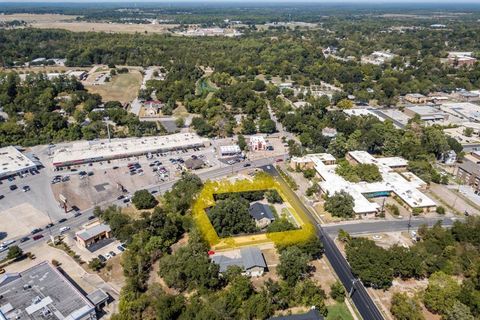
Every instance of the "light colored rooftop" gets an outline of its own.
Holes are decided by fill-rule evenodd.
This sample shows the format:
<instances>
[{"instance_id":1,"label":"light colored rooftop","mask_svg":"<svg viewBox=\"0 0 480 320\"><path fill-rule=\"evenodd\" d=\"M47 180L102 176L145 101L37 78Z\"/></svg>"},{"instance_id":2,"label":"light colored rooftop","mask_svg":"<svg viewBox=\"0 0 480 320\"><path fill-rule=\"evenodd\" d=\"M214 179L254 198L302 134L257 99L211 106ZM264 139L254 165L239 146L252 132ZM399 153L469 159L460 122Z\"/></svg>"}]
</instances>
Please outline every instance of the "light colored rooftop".
<instances>
[{"instance_id":1,"label":"light colored rooftop","mask_svg":"<svg viewBox=\"0 0 480 320\"><path fill-rule=\"evenodd\" d=\"M223 153L240 153L241 151L240 147L237 145L226 145L224 146L220 146L220 151Z\"/></svg>"},{"instance_id":2,"label":"light colored rooftop","mask_svg":"<svg viewBox=\"0 0 480 320\"><path fill-rule=\"evenodd\" d=\"M76 233L76 236L80 238L85 241L107 232L110 232L111 230L110 226L109 226L105 224L99 224L92 226L93 227L86 228Z\"/></svg>"},{"instance_id":3,"label":"light colored rooftop","mask_svg":"<svg viewBox=\"0 0 480 320\"><path fill-rule=\"evenodd\" d=\"M393 167L400 166L405 166L409 163L404 159L399 157L377 158L364 151L350 151L350 156L360 163L371 164L377 165L382 176L382 182L369 183L365 182L353 183L346 180L335 172L336 165L326 165L321 157L317 157L313 155L306 156L314 162L316 170L323 180L319 184L322 190L331 195L337 192L345 191L353 197L354 201L354 211L358 214L375 212L379 209L379 205L368 200L365 194L383 192L393 192L412 208L433 207L436 203L417 189L426 183L411 172L404 173L400 173L393 171Z\"/></svg>"},{"instance_id":4,"label":"light colored rooftop","mask_svg":"<svg viewBox=\"0 0 480 320\"><path fill-rule=\"evenodd\" d=\"M17 172L27 170L36 167L35 163L25 155L18 150L12 146L7 146L9 147L0 148L0 176L4 176L17 173Z\"/></svg>"},{"instance_id":5,"label":"light colored rooftop","mask_svg":"<svg viewBox=\"0 0 480 320\"><path fill-rule=\"evenodd\" d=\"M377 118L381 121L383 122L385 119L373 112L368 109L362 108L355 108L353 109L347 109L343 110L343 112L350 116L373 116Z\"/></svg>"},{"instance_id":6,"label":"light colored rooftop","mask_svg":"<svg viewBox=\"0 0 480 320\"><path fill-rule=\"evenodd\" d=\"M99 160L117 157L127 157L133 155L146 154L150 152L155 152L159 150L170 150L205 144L208 140L193 133L178 133L173 135L120 139L114 139L110 142L107 140L76 142L67 147L56 150L53 156L53 165L84 160Z\"/></svg>"}]
</instances>

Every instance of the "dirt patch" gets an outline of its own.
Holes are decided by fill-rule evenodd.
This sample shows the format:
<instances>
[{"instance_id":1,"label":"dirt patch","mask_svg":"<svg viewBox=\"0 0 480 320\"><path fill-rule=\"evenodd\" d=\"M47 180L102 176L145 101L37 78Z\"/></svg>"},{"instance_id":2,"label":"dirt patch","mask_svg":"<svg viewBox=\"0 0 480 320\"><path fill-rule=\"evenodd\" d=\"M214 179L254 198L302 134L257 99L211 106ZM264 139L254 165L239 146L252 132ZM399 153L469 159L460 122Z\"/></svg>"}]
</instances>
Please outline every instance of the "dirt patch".
<instances>
[{"instance_id":1,"label":"dirt patch","mask_svg":"<svg viewBox=\"0 0 480 320\"><path fill-rule=\"evenodd\" d=\"M321 259L314 260L309 264L315 269L312 273L311 278L313 280L322 287L322 288L326 293L328 298L330 291L330 286L337 281L337 280L327 261L326 257L322 257Z\"/></svg>"},{"instance_id":2,"label":"dirt patch","mask_svg":"<svg viewBox=\"0 0 480 320\"><path fill-rule=\"evenodd\" d=\"M123 272L123 268L121 264L121 254L114 257L107 261L106 267L101 270L99 274L101 278L105 280L106 282L110 283L116 287L121 288L125 285L125 277Z\"/></svg>"},{"instance_id":3,"label":"dirt patch","mask_svg":"<svg viewBox=\"0 0 480 320\"><path fill-rule=\"evenodd\" d=\"M6 233L8 239L28 234L33 228L43 227L49 223L50 221L47 214L37 209L30 204L25 203L0 212L0 216L2 221L1 226L1 231Z\"/></svg>"}]
</instances>

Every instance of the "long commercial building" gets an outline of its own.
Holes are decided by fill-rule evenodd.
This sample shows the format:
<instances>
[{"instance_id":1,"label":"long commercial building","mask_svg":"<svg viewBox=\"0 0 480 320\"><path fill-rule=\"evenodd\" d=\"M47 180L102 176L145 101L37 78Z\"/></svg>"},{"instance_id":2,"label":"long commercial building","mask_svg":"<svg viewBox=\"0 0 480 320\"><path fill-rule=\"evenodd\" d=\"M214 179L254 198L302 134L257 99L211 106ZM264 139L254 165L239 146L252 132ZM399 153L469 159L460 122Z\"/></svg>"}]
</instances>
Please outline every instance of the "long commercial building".
<instances>
[{"instance_id":1,"label":"long commercial building","mask_svg":"<svg viewBox=\"0 0 480 320\"><path fill-rule=\"evenodd\" d=\"M116 139L110 141L106 140L96 141L78 142L74 143L67 147L60 148L55 151L53 157L53 166L58 167L67 166L86 163L124 158L134 156L147 155L153 153L207 146L210 140L201 137L193 133L179 133L170 135L138 138Z\"/></svg>"}]
</instances>

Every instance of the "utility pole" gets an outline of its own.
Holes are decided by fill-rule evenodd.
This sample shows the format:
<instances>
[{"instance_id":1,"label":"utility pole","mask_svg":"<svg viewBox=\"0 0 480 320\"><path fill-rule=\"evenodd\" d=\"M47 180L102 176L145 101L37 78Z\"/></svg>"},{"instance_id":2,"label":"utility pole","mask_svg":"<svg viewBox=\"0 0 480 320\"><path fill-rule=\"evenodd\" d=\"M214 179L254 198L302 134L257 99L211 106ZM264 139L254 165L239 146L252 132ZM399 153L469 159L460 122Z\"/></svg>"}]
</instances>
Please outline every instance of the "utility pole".
<instances>
[{"instance_id":1,"label":"utility pole","mask_svg":"<svg viewBox=\"0 0 480 320\"><path fill-rule=\"evenodd\" d=\"M351 297L355 289L355 285L358 280L356 279L352 279L352 286L349 292L349 297Z\"/></svg>"},{"instance_id":2,"label":"utility pole","mask_svg":"<svg viewBox=\"0 0 480 320\"><path fill-rule=\"evenodd\" d=\"M104 117L104 120L106 124L107 128L108 138L109 142L111 142L110 132L109 128L109 124L108 123L109 117Z\"/></svg>"}]
</instances>

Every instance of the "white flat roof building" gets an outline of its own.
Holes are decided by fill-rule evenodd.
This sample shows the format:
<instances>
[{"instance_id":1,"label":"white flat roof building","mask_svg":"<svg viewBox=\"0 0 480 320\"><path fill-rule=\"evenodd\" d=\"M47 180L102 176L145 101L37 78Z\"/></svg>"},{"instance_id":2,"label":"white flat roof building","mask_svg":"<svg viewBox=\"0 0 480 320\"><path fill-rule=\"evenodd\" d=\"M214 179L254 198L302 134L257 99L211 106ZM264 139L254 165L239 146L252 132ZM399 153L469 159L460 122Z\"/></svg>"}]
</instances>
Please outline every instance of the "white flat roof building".
<instances>
[{"instance_id":1,"label":"white flat roof building","mask_svg":"<svg viewBox=\"0 0 480 320\"><path fill-rule=\"evenodd\" d=\"M372 197L383 196L387 196L393 193L401 199L411 208L431 208L436 206L436 203L420 191L418 189L425 186L427 184L411 172L396 172L393 168L406 167L408 163L405 159L398 157L375 158L367 152L363 151L352 151L347 154L353 159L359 163L370 164L374 164L378 167L383 181L370 183L364 181L355 183L346 180L341 176L336 173L337 164L326 164L331 162L331 158L335 159L332 155L328 154L307 155L304 158L312 161L317 172L323 180L319 184L321 191L331 195L337 192L346 191L354 200L354 207L353 209L356 214L365 214L377 212L380 208L380 204L367 200Z\"/></svg>"},{"instance_id":2,"label":"white flat roof building","mask_svg":"<svg viewBox=\"0 0 480 320\"><path fill-rule=\"evenodd\" d=\"M208 143L208 139L202 138L193 133L178 133L173 135L121 139L92 141L76 142L67 147L65 147L55 150L53 157L53 165L58 167L98 161L102 161L141 155L158 152L162 152L204 146Z\"/></svg>"},{"instance_id":3,"label":"white flat roof building","mask_svg":"<svg viewBox=\"0 0 480 320\"><path fill-rule=\"evenodd\" d=\"M240 154L241 152L241 150L239 146L237 145L227 145L225 146L220 146L220 152L222 156L227 155L231 155Z\"/></svg>"},{"instance_id":4,"label":"white flat roof building","mask_svg":"<svg viewBox=\"0 0 480 320\"><path fill-rule=\"evenodd\" d=\"M480 122L480 106L469 102L453 102L447 103L442 104L440 108L445 112L454 115L467 122Z\"/></svg>"},{"instance_id":5,"label":"white flat roof building","mask_svg":"<svg viewBox=\"0 0 480 320\"><path fill-rule=\"evenodd\" d=\"M381 121L385 121L386 120L375 113L368 109L362 108L356 108L354 109L347 109L343 110L343 112L350 116L373 116L377 118Z\"/></svg>"},{"instance_id":6,"label":"white flat roof building","mask_svg":"<svg viewBox=\"0 0 480 320\"><path fill-rule=\"evenodd\" d=\"M24 172L33 169L37 168L37 165L29 158L13 146L7 146L9 147L0 148L0 178Z\"/></svg>"}]
</instances>

